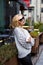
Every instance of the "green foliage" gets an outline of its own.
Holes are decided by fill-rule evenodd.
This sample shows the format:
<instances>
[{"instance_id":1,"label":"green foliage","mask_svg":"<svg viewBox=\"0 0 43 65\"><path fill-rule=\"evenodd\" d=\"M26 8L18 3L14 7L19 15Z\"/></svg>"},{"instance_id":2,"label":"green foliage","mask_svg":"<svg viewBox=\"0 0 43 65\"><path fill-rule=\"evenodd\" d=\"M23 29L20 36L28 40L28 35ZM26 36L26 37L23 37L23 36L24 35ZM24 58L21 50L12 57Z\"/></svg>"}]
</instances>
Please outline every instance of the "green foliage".
<instances>
[{"instance_id":1,"label":"green foliage","mask_svg":"<svg viewBox=\"0 0 43 65\"><path fill-rule=\"evenodd\" d=\"M33 25L35 29L38 29L40 25L38 22L36 23L33 24Z\"/></svg>"},{"instance_id":2,"label":"green foliage","mask_svg":"<svg viewBox=\"0 0 43 65\"><path fill-rule=\"evenodd\" d=\"M25 26L29 26L30 25L30 21L27 17L26 21Z\"/></svg>"},{"instance_id":3,"label":"green foliage","mask_svg":"<svg viewBox=\"0 0 43 65\"><path fill-rule=\"evenodd\" d=\"M36 38L38 36L38 32L37 31L34 31L30 32L30 35L34 38Z\"/></svg>"},{"instance_id":4,"label":"green foliage","mask_svg":"<svg viewBox=\"0 0 43 65\"><path fill-rule=\"evenodd\" d=\"M24 26L29 26L28 22L26 22Z\"/></svg>"},{"instance_id":5,"label":"green foliage","mask_svg":"<svg viewBox=\"0 0 43 65\"><path fill-rule=\"evenodd\" d=\"M15 45L4 45L0 47L0 65L1 65L6 61L13 57L13 56L17 55L17 50Z\"/></svg>"},{"instance_id":6,"label":"green foliage","mask_svg":"<svg viewBox=\"0 0 43 65\"><path fill-rule=\"evenodd\" d=\"M43 23L39 22L35 23L34 24L34 29L39 29L40 32L43 32Z\"/></svg>"},{"instance_id":7,"label":"green foliage","mask_svg":"<svg viewBox=\"0 0 43 65\"><path fill-rule=\"evenodd\" d=\"M42 23L39 27L39 31L42 32L43 32L43 25Z\"/></svg>"}]
</instances>

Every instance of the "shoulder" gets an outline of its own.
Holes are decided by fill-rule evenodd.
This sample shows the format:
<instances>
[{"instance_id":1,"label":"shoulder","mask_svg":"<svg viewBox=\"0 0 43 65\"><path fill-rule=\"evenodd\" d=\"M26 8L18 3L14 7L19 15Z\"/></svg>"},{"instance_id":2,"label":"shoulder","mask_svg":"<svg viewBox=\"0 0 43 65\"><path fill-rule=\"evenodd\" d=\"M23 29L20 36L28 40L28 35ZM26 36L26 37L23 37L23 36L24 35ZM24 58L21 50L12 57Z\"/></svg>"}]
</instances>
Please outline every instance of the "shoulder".
<instances>
[{"instance_id":1,"label":"shoulder","mask_svg":"<svg viewBox=\"0 0 43 65\"><path fill-rule=\"evenodd\" d=\"M29 33L28 30L24 29L25 32L28 33Z\"/></svg>"},{"instance_id":2,"label":"shoulder","mask_svg":"<svg viewBox=\"0 0 43 65\"><path fill-rule=\"evenodd\" d=\"M18 31L19 29L17 26L14 30L14 31Z\"/></svg>"},{"instance_id":3,"label":"shoulder","mask_svg":"<svg viewBox=\"0 0 43 65\"><path fill-rule=\"evenodd\" d=\"M25 33L28 35L30 35L30 32L29 34L28 30L25 29Z\"/></svg>"},{"instance_id":4,"label":"shoulder","mask_svg":"<svg viewBox=\"0 0 43 65\"><path fill-rule=\"evenodd\" d=\"M14 30L15 33L20 33L20 28L18 27L17 26Z\"/></svg>"}]
</instances>

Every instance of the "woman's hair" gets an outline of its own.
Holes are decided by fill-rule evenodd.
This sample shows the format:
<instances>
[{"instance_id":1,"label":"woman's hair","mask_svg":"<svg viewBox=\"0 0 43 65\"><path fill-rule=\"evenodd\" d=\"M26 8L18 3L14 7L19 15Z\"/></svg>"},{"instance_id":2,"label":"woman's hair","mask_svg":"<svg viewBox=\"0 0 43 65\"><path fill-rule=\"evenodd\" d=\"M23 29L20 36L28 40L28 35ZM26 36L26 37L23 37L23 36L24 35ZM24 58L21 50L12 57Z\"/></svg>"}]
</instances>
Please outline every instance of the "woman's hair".
<instances>
[{"instance_id":1,"label":"woman's hair","mask_svg":"<svg viewBox=\"0 0 43 65\"><path fill-rule=\"evenodd\" d=\"M18 27L19 26L18 22L19 18L19 16L24 16L22 14L19 14L15 15L12 19L12 23L11 21L10 26L12 26L12 28Z\"/></svg>"}]
</instances>

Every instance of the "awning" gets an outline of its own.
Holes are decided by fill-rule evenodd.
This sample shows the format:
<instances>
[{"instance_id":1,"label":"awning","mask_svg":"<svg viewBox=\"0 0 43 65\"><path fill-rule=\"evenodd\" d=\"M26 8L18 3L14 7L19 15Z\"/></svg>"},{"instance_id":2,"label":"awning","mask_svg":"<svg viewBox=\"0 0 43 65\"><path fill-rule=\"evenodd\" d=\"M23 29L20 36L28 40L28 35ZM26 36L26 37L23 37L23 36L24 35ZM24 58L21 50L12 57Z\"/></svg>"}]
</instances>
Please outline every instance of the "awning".
<instances>
[{"instance_id":1,"label":"awning","mask_svg":"<svg viewBox=\"0 0 43 65\"><path fill-rule=\"evenodd\" d=\"M29 9L28 8L25 2L23 1L25 0L11 0L9 1L14 1L20 4L20 8L21 10L25 9Z\"/></svg>"},{"instance_id":2,"label":"awning","mask_svg":"<svg viewBox=\"0 0 43 65\"><path fill-rule=\"evenodd\" d=\"M20 5L20 9L23 10L24 9L28 9L27 5L26 4L23 0L19 0L17 1Z\"/></svg>"},{"instance_id":3,"label":"awning","mask_svg":"<svg viewBox=\"0 0 43 65\"><path fill-rule=\"evenodd\" d=\"M30 5L30 1L32 0L23 0L26 4L28 8Z\"/></svg>"},{"instance_id":4,"label":"awning","mask_svg":"<svg viewBox=\"0 0 43 65\"><path fill-rule=\"evenodd\" d=\"M32 6L27 9L29 10L33 10L34 8L34 6Z\"/></svg>"}]
</instances>

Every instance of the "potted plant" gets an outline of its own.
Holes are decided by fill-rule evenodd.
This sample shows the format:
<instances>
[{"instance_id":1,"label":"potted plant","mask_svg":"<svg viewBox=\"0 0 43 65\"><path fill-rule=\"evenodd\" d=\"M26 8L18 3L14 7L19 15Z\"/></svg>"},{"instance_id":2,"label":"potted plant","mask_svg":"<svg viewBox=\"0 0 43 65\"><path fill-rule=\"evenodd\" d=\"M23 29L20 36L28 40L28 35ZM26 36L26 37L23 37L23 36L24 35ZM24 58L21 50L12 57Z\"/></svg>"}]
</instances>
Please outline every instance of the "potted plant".
<instances>
[{"instance_id":1,"label":"potted plant","mask_svg":"<svg viewBox=\"0 0 43 65\"><path fill-rule=\"evenodd\" d=\"M38 35L38 31L33 31L29 33L31 34L30 35L34 38L36 38Z\"/></svg>"},{"instance_id":2,"label":"potted plant","mask_svg":"<svg viewBox=\"0 0 43 65\"><path fill-rule=\"evenodd\" d=\"M2 45L0 48L0 65L18 65L17 54L17 50L15 44L11 45L13 44L9 44L5 45Z\"/></svg>"},{"instance_id":3,"label":"potted plant","mask_svg":"<svg viewBox=\"0 0 43 65\"><path fill-rule=\"evenodd\" d=\"M37 54L39 51L39 33L37 31L34 31L30 32L31 36L33 37L35 41L34 46L32 46L32 52L30 53L35 54Z\"/></svg>"},{"instance_id":4,"label":"potted plant","mask_svg":"<svg viewBox=\"0 0 43 65\"><path fill-rule=\"evenodd\" d=\"M42 23L39 27L39 31L42 32L43 32L43 25Z\"/></svg>"}]
</instances>

